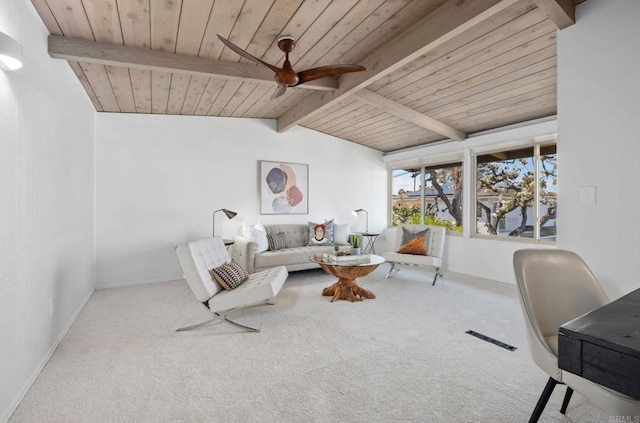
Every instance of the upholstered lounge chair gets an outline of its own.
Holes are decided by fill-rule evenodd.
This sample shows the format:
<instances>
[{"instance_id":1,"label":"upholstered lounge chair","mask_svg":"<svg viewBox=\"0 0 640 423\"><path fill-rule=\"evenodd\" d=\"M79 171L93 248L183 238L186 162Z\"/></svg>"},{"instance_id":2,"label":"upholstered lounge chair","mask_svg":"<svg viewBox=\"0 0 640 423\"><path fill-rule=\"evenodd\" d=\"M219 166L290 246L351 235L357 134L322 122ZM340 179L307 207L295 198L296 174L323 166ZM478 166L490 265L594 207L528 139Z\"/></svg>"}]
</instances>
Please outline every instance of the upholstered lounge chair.
<instances>
[{"instance_id":1,"label":"upholstered lounge chair","mask_svg":"<svg viewBox=\"0 0 640 423\"><path fill-rule=\"evenodd\" d=\"M259 329L240 324L229 319L226 314L234 310L257 305L270 304L270 302L279 292L288 276L288 272L283 265L249 275L249 278L233 290L225 290L211 275L210 270L232 262L230 257L221 237L212 237L180 245L175 249L186 280L195 297L215 316L210 320L194 325L177 329L177 331L190 330L207 324L217 319L221 319L246 330L259 333Z\"/></svg>"},{"instance_id":2,"label":"upholstered lounge chair","mask_svg":"<svg viewBox=\"0 0 640 423\"><path fill-rule=\"evenodd\" d=\"M404 265L423 266L431 267L436 271L431 285L435 285L437 277L442 276L439 269L442 265L442 258L444 254L445 232L445 228L440 226L426 225L416 225L412 224L386 229L387 235L391 237L391 244L393 251L383 253L382 255L391 265L386 278L391 277L394 271L399 271L398 264ZM398 253L403 237L403 228L413 233L416 233L428 228L429 230L429 236L427 248L427 255L418 255Z\"/></svg>"}]
</instances>

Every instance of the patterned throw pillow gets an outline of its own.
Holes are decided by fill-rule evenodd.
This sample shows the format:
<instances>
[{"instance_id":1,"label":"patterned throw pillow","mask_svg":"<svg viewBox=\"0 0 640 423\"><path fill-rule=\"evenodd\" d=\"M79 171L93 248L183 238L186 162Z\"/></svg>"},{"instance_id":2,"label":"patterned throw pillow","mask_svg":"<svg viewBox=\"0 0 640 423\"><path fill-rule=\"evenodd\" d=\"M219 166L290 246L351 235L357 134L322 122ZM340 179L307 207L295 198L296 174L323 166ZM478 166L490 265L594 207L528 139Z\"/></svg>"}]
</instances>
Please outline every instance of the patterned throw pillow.
<instances>
[{"instance_id":1,"label":"patterned throw pillow","mask_svg":"<svg viewBox=\"0 0 640 423\"><path fill-rule=\"evenodd\" d=\"M248 278L248 272L239 263L232 259L231 262L223 265L217 268L212 269L211 273L215 280L226 290L232 290L236 288Z\"/></svg>"},{"instance_id":2,"label":"patterned throw pillow","mask_svg":"<svg viewBox=\"0 0 640 423\"><path fill-rule=\"evenodd\" d=\"M309 228L309 240L307 245L309 246L330 245L334 245L334 229L333 218L331 220L320 223L308 222Z\"/></svg>"},{"instance_id":3,"label":"patterned throw pillow","mask_svg":"<svg viewBox=\"0 0 640 423\"><path fill-rule=\"evenodd\" d=\"M402 244L397 252L403 254L423 255L427 255L427 249L429 238L429 230L428 228L424 230L414 233L403 227L402 226L403 233Z\"/></svg>"},{"instance_id":4,"label":"patterned throw pillow","mask_svg":"<svg viewBox=\"0 0 640 423\"><path fill-rule=\"evenodd\" d=\"M274 251L282 249L287 247L287 238L285 233L281 233L275 234L267 234L267 238L270 251Z\"/></svg>"}]
</instances>

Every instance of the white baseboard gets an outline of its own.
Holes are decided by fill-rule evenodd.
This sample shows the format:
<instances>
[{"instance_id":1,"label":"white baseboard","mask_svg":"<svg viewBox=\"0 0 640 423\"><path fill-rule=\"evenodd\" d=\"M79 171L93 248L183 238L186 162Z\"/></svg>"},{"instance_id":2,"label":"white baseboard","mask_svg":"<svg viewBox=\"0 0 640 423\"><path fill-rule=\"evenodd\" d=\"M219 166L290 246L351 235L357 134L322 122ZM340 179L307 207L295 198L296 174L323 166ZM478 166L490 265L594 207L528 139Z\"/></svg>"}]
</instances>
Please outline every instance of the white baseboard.
<instances>
[{"instance_id":1,"label":"white baseboard","mask_svg":"<svg viewBox=\"0 0 640 423\"><path fill-rule=\"evenodd\" d=\"M4 415L0 416L0 422L6 423L14 412L45 366L62 340L66 335L71 327L95 291L94 288L81 303L77 310L76 310L63 330L40 362L33 371L31 375L23 387L14 398Z\"/></svg>"},{"instance_id":2,"label":"white baseboard","mask_svg":"<svg viewBox=\"0 0 640 423\"><path fill-rule=\"evenodd\" d=\"M138 281L125 282L119 283L105 284L101 284L96 286L96 290L105 289L125 287L134 286L138 286L157 283L168 282L174 281L183 280L182 278L177 278L172 278Z\"/></svg>"}]
</instances>

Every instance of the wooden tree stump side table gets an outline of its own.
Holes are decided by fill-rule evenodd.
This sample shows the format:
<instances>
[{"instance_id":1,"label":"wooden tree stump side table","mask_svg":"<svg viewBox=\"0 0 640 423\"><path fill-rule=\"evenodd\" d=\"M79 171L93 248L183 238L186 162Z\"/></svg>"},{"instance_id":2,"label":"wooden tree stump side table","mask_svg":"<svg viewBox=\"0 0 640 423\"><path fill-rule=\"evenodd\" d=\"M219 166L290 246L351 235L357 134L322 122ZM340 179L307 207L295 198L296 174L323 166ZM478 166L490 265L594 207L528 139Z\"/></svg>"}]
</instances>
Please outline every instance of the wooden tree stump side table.
<instances>
[{"instance_id":1,"label":"wooden tree stump side table","mask_svg":"<svg viewBox=\"0 0 640 423\"><path fill-rule=\"evenodd\" d=\"M332 296L331 302L339 300L344 300L352 302L357 301L362 301L363 298L372 299L376 298L374 293L361 287L357 284L356 279L367 275L374 271L380 264L384 263L384 258L374 255L370 255L367 261L363 259L359 260L336 262L324 261L313 258L309 260L318 263L323 270L332 275L337 277L338 281L328 287L323 289L322 296Z\"/></svg>"}]
</instances>

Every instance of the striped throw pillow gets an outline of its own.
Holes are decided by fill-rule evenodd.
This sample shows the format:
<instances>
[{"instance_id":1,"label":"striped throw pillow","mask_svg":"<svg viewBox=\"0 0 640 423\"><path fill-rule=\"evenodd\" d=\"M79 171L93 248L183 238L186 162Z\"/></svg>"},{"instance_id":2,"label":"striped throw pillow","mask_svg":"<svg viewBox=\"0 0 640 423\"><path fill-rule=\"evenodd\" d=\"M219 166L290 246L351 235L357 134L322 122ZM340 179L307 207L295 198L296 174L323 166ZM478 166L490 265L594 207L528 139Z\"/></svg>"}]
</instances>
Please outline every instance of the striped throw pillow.
<instances>
[{"instance_id":1,"label":"striped throw pillow","mask_svg":"<svg viewBox=\"0 0 640 423\"><path fill-rule=\"evenodd\" d=\"M267 238L268 242L269 250L274 251L282 249L287 246L287 238L285 233L281 233L275 234L267 234Z\"/></svg>"},{"instance_id":2,"label":"striped throw pillow","mask_svg":"<svg viewBox=\"0 0 640 423\"><path fill-rule=\"evenodd\" d=\"M232 290L236 288L248 278L248 272L239 263L232 259L231 262L223 265L217 268L212 269L211 273L214 279L226 290Z\"/></svg>"}]
</instances>

